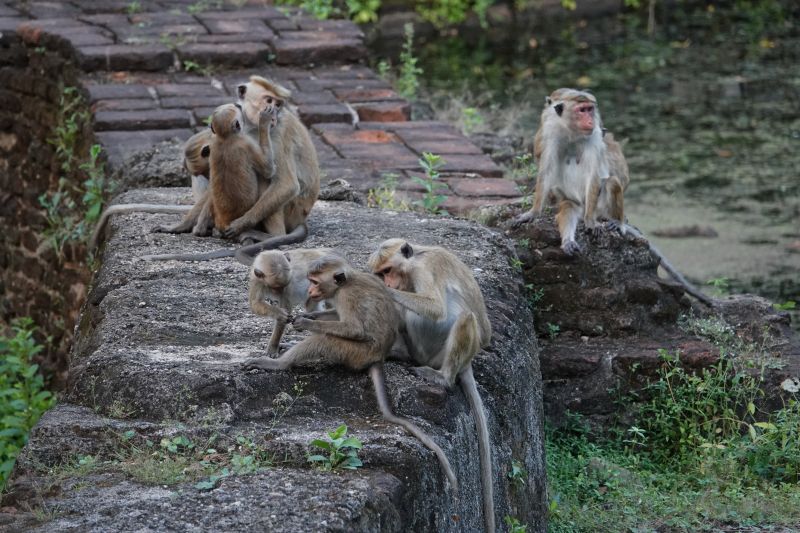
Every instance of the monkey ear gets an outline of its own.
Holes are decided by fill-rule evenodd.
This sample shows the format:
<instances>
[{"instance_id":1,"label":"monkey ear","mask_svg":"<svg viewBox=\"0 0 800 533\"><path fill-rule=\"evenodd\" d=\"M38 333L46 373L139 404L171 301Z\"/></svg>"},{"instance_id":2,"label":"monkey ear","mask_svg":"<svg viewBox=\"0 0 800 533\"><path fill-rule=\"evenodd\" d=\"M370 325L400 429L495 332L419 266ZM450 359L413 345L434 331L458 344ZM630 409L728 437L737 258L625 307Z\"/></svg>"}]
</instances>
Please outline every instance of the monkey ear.
<instances>
[{"instance_id":1,"label":"monkey ear","mask_svg":"<svg viewBox=\"0 0 800 533\"><path fill-rule=\"evenodd\" d=\"M237 93L240 99L243 99L246 93L247 88L246 84L239 84L237 88Z\"/></svg>"},{"instance_id":2,"label":"monkey ear","mask_svg":"<svg viewBox=\"0 0 800 533\"><path fill-rule=\"evenodd\" d=\"M564 108L564 104L562 103L560 103L556 105L555 104L554 109L558 116L563 116L562 115Z\"/></svg>"},{"instance_id":3,"label":"monkey ear","mask_svg":"<svg viewBox=\"0 0 800 533\"><path fill-rule=\"evenodd\" d=\"M346 274L342 271L341 271L334 274L333 279L337 286L340 286L346 282L347 278L346 279Z\"/></svg>"},{"instance_id":4,"label":"monkey ear","mask_svg":"<svg viewBox=\"0 0 800 533\"><path fill-rule=\"evenodd\" d=\"M261 270L257 269L254 269L254 273L257 278L262 279L263 279L265 275L264 274Z\"/></svg>"},{"instance_id":5,"label":"monkey ear","mask_svg":"<svg viewBox=\"0 0 800 533\"><path fill-rule=\"evenodd\" d=\"M214 131L213 123L212 123L210 124L209 125L210 129L212 133L212 134L216 134L215 129Z\"/></svg>"},{"instance_id":6,"label":"monkey ear","mask_svg":"<svg viewBox=\"0 0 800 533\"><path fill-rule=\"evenodd\" d=\"M210 146L208 145L203 145L201 149L200 155L204 158L208 158L210 155Z\"/></svg>"},{"instance_id":7,"label":"monkey ear","mask_svg":"<svg viewBox=\"0 0 800 533\"><path fill-rule=\"evenodd\" d=\"M548 106L552 104L552 100L548 95L545 99L546 105Z\"/></svg>"},{"instance_id":8,"label":"monkey ear","mask_svg":"<svg viewBox=\"0 0 800 533\"><path fill-rule=\"evenodd\" d=\"M406 242L407 243L404 243L400 250L403 256L407 259L413 256L414 252L410 244Z\"/></svg>"}]
</instances>

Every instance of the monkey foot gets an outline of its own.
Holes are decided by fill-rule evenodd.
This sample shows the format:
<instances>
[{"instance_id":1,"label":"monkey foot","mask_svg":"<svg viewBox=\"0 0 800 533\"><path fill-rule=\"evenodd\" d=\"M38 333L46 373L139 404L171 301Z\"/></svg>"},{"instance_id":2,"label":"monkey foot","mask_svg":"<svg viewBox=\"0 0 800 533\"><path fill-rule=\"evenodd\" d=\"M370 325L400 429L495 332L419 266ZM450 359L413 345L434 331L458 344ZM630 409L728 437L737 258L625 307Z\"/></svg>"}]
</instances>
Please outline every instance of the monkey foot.
<instances>
[{"instance_id":1,"label":"monkey foot","mask_svg":"<svg viewBox=\"0 0 800 533\"><path fill-rule=\"evenodd\" d=\"M595 226L588 227L590 226L585 227L585 232L590 235L590 236L595 238L599 237L602 231L602 227L598 225L595 225Z\"/></svg>"},{"instance_id":2,"label":"monkey foot","mask_svg":"<svg viewBox=\"0 0 800 533\"><path fill-rule=\"evenodd\" d=\"M452 387L452 383L448 383L448 381L441 372L429 367L415 367L411 369L414 374L430 382L444 387L448 389Z\"/></svg>"},{"instance_id":3,"label":"monkey foot","mask_svg":"<svg viewBox=\"0 0 800 533\"><path fill-rule=\"evenodd\" d=\"M579 244L575 241L566 241L561 247L564 252L569 256L572 256L581 252L581 248Z\"/></svg>"},{"instance_id":4,"label":"monkey foot","mask_svg":"<svg viewBox=\"0 0 800 533\"><path fill-rule=\"evenodd\" d=\"M511 226L515 228L520 226L525 223L530 222L534 217L533 213L530 211L518 216L511 221Z\"/></svg>"}]
</instances>

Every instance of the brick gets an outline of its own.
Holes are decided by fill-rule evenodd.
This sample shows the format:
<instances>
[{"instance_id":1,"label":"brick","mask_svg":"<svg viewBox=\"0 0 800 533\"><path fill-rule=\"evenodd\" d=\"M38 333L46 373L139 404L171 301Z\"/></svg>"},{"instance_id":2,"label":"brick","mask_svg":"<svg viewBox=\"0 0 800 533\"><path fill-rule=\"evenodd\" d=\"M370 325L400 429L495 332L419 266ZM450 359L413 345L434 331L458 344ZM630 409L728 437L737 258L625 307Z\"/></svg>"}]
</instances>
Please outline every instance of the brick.
<instances>
[{"instance_id":1,"label":"brick","mask_svg":"<svg viewBox=\"0 0 800 533\"><path fill-rule=\"evenodd\" d=\"M127 111L153 109L157 107L156 101L152 99L113 99L109 100L98 100L93 107L93 111Z\"/></svg>"},{"instance_id":2,"label":"brick","mask_svg":"<svg viewBox=\"0 0 800 533\"><path fill-rule=\"evenodd\" d=\"M339 88L332 91L338 99L342 101L346 101L351 103L358 102L366 102L379 101L396 100L400 99L399 95L393 90L388 88Z\"/></svg>"},{"instance_id":3,"label":"brick","mask_svg":"<svg viewBox=\"0 0 800 533\"><path fill-rule=\"evenodd\" d=\"M272 19L281 20L279 19L287 20L285 15L274 6L263 6L259 7L244 8L231 11L203 12L197 16L203 20L210 19L226 19L230 20L253 19L259 19L263 20Z\"/></svg>"},{"instance_id":4,"label":"brick","mask_svg":"<svg viewBox=\"0 0 800 533\"><path fill-rule=\"evenodd\" d=\"M441 155L452 154L471 154L478 155L483 154L483 151L465 138L464 137L446 140L418 140L406 141L406 144L417 153L430 152Z\"/></svg>"},{"instance_id":5,"label":"brick","mask_svg":"<svg viewBox=\"0 0 800 533\"><path fill-rule=\"evenodd\" d=\"M91 101L111 99L136 99L140 98L149 99L153 99L146 85L136 84L87 84L83 86L89 91Z\"/></svg>"},{"instance_id":6,"label":"brick","mask_svg":"<svg viewBox=\"0 0 800 533\"><path fill-rule=\"evenodd\" d=\"M316 124L312 126L312 129L316 134L323 135L327 133L333 133L345 135L350 132L355 132L356 130L354 126L349 124L335 123L325 123L323 124Z\"/></svg>"},{"instance_id":7,"label":"brick","mask_svg":"<svg viewBox=\"0 0 800 533\"><path fill-rule=\"evenodd\" d=\"M410 119L411 108L408 102L403 100L394 102L382 102L358 104L352 104L358 115L360 120L380 122L382 121L391 122L396 122Z\"/></svg>"},{"instance_id":8,"label":"brick","mask_svg":"<svg viewBox=\"0 0 800 533\"><path fill-rule=\"evenodd\" d=\"M73 47L84 46L96 46L113 44L114 41L109 32L91 26L83 27L50 28L46 30L46 34L56 35L68 41Z\"/></svg>"},{"instance_id":9,"label":"brick","mask_svg":"<svg viewBox=\"0 0 800 533\"><path fill-rule=\"evenodd\" d=\"M165 11L163 9L156 12L145 13L147 12L133 14L128 17L130 24L135 25L140 24L150 26L181 25L192 25L197 24L197 20L193 15L186 13L180 13Z\"/></svg>"},{"instance_id":10,"label":"brick","mask_svg":"<svg viewBox=\"0 0 800 533\"><path fill-rule=\"evenodd\" d=\"M28 20L20 17L0 17L0 32L14 32L20 24Z\"/></svg>"},{"instance_id":11,"label":"brick","mask_svg":"<svg viewBox=\"0 0 800 533\"><path fill-rule=\"evenodd\" d=\"M360 65L338 65L336 66L322 66L314 69L314 73L316 77L326 79L380 79L370 68Z\"/></svg>"},{"instance_id":12,"label":"brick","mask_svg":"<svg viewBox=\"0 0 800 533\"><path fill-rule=\"evenodd\" d=\"M351 39L313 40L313 32L296 32L310 35L303 37L288 39L281 37L274 40L273 44L276 64L290 64L303 65L311 63L336 62L347 62L358 61L366 58L366 49L361 41Z\"/></svg>"},{"instance_id":13,"label":"brick","mask_svg":"<svg viewBox=\"0 0 800 533\"><path fill-rule=\"evenodd\" d=\"M57 17L62 18L80 14L80 10L67 3L61 1L57 2L53 2L28 2L25 9L28 14L33 17L39 19L55 18Z\"/></svg>"},{"instance_id":14,"label":"brick","mask_svg":"<svg viewBox=\"0 0 800 533\"><path fill-rule=\"evenodd\" d=\"M308 92L300 91L292 94L292 102L296 104L338 104L340 103L334 95L329 91L320 91Z\"/></svg>"},{"instance_id":15,"label":"brick","mask_svg":"<svg viewBox=\"0 0 800 533\"><path fill-rule=\"evenodd\" d=\"M81 11L86 14L101 14L114 13L121 14L126 13L131 2L123 0L84 0L80 3ZM139 5L142 11L149 11L160 10L161 6L152 1L146 0L139 0Z\"/></svg>"},{"instance_id":16,"label":"brick","mask_svg":"<svg viewBox=\"0 0 800 533\"><path fill-rule=\"evenodd\" d=\"M223 95L215 96L198 96L176 97L165 97L161 99L161 106L164 108L184 108L191 109L197 107L214 107L228 103L233 103L233 98Z\"/></svg>"},{"instance_id":17,"label":"brick","mask_svg":"<svg viewBox=\"0 0 800 533\"><path fill-rule=\"evenodd\" d=\"M175 139L183 141L189 138L194 133L189 129L167 129L161 130L117 131L97 131L94 138L103 146L109 157L116 164L120 163L135 153L143 151L164 140Z\"/></svg>"},{"instance_id":18,"label":"brick","mask_svg":"<svg viewBox=\"0 0 800 533\"><path fill-rule=\"evenodd\" d=\"M449 195L445 201L439 207L446 210L451 214L464 215L485 206L500 205L507 205L515 203L518 200L508 198L496 199L474 198L466 198L454 195Z\"/></svg>"},{"instance_id":19,"label":"brick","mask_svg":"<svg viewBox=\"0 0 800 533\"><path fill-rule=\"evenodd\" d=\"M216 106L212 107L199 107L192 109L192 112L198 125L202 127L207 124L206 120L207 121L213 112L215 110Z\"/></svg>"},{"instance_id":20,"label":"brick","mask_svg":"<svg viewBox=\"0 0 800 533\"><path fill-rule=\"evenodd\" d=\"M500 178L449 178L445 180L450 186L453 191L460 196L471 197L497 197L518 198L522 195L517 186L513 181Z\"/></svg>"},{"instance_id":21,"label":"brick","mask_svg":"<svg viewBox=\"0 0 800 533\"><path fill-rule=\"evenodd\" d=\"M266 21L270 28L279 33L286 31L295 31L299 29L299 27L296 23L289 19L285 17L278 18L271 18Z\"/></svg>"},{"instance_id":22,"label":"brick","mask_svg":"<svg viewBox=\"0 0 800 533\"><path fill-rule=\"evenodd\" d=\"M358 124L359 129L380 129L397 131L400 136L404 135L408 132L417 132L439 130L447 130L452 132L458 136L457 131L450 125L444 122L438 121L409 121L387 122L377 122L363 121Z\"/></svg>"},{"instance_id":23,"label":"brick","mask_svg":"<svg viewBox=\"0 0 800 533\"><path fill-rule=\"evenodd\" d=\"M209 33L214 34L245 34L262 39L267 38L271 39L275 36L275 32L265 24L262 20L244 19L235 20L221 19L210 19L202 21Z\"/></svg>"},{"instance_id":24,"label":"brick","mask_svg":"<svg viewBox=\"0 0 800 533\"><path fill-rule=\"evenodd\" d=\"M160 97L184 96L218 96L226 94L221 90L211 85L208 80L204 80L205 83L171 83L158 85L154 88Z\"/></svg>"},{"instance_id":25,"label":"brick","mask_svg":"<svg viewBox=\"0 0 800 533\"><path fill-rule=\"evenodd\" d=\"M25 26L45 29L54 28L89 28L90 26L74 18L70 18L50 16L51 17L39 18L33 20L29 20L24 23Z\"/></svg>"},{"instance_id":26,"label":"brick","mask_svg":"<svg viewBox=\"0 0 800 533\"><path fill-rule=\"evenodd\" d=\"M104 14L83 15L79 16L78 20L97 25L109 27L116 26L123 26L129 24L127 16L122 14L116 14L102 13Z\"/></svg>"},{"instance_id":27,"label":"brick","mask_svg":"<svg viewBox=\"0 0 800 533\"><path fill-rule=\"evenodd\" d=\"M489 156L483 155L450 155L446 160L445 165L439 170L446 172L473 173L488 177L502 177L503 173L502 169L493 162Z\"/></svg>"},{"instance_id":28,"label":"brick","mask_svg":"<svg viewBox=\"0 0 800 533\"><path fill-rule=\"evenodd\" d=\"M342 104L307 104L298 106L298 112L301 119L305 124L314 124L324 122L344 122L349 124L353 122L353 116L349 108Z\"/></svg>"},{"instance_id":29,"label":"brick","mask_svg":"<svg viewBox=\"0 0 800 533\"><path fill-rule=\"evenodd\" d=\"M322 138L328 143L334 145L349 145L353 144L360 145L369 144L367 145L393 143L402 147L402 145L394 134L379 130L329 129L323 129L322 134Z\"/></svg>"},{"instance_id":30,"label":"brick","mask_svg":"<svg viewBox=\"0 0 800 533\"><path fill-rule=\"evenodd\" d=\"M307 79L297 80L298 86L303 90L314 91L344 89L383 89L392 90L392 86L386 81L376 77L370 79L366 79L355 77L347 77L343 78L329 78Z\"/></svg>"},{"instance_id":31,"label":"brick","mask_svg":"<svg viewBox=\"0 0 800 533\"><path fill-rule=\"evenodd\" d=\"M253 42L249 43L220 43L216 44L202 43L189 44L177 47L181 60L191 60L203 64L211 64L215 66L238 67L247 67L254 66L268 62L270 51L269 46L264 43Z\"/></svg>"},{"instance_id":32,"label":"brick","mask_svg":"<svg viewBox=\"0 0 800 533\"><path fill-rule=\"evenodd\" d=\"M185 110L174 109L156 109L151 111L100 111L94 114L95 131L125 131L153 129L188 128L190 124L189 115Z\"/></svg>"},{"instance_id":33,"label":"brick","mask_svg":"<svg viewBox=\"0 0 800 533\"><path fill-rule=\"evenodd\" d=\"M88 71L101 70L135 70L156 71L165 70L172 66L173 58L171 51L162 45L135 45L116 44L118 45L78 47L78 55L81 68Z\"/></svg>"},{"instance_id":34,"label":"brick","mask_svg":"<svg viewBox=\"0 0 800 533\"><path fill-rule=\"evenodd\" d=\"M395 143L388 143L386 144L352 144L334 145L337 151L344 157L348 159L372 159L379 163L388 163L395 168L418 168L418 156L403 146Z\"/></svg>"},{"instance_id":35,"label":"brick","mask_svg":"<svg viewBox=\"0 0 800 533\"><path fill-rule=\"evenodd\" d=\"M203 44L230 43L244 43L259 42L270 43L274 37L246 34L210 34L208 35L203 35L193 38L193 42Z\"/></svg>"},{"instance_id":36,"label":"brick","mask_svg":"<svg viewBox=\"0 0 800 533\"><path fill-rule=\"evenodd\" d=\"M302 17L298 22L299 30L322 32L329 32L340 36L344 36L352 38L363 38L364 34L356 24L348 20L338 19L320 20L310 17Z\"/></svg>"},{"instance_id":37,"label":"brick","mask_svg":"<svg viewBox=\"0 0 800 533\"><path fill-rule=\"evenodd\" d=\"M5 5L0 5L0 17L17 17L23 15L20 11Z\"/></svg>"}]
</instances>

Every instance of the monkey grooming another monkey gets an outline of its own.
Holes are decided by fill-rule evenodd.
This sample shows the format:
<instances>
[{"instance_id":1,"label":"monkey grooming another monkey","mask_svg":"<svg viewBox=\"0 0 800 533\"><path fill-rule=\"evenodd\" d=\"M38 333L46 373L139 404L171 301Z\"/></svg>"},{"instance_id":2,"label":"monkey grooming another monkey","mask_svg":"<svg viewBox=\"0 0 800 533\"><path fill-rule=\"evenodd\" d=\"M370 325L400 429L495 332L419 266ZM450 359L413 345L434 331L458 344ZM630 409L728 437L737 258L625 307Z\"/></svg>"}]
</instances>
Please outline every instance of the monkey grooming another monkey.
<instances>
[{"instance_id":1,"label":"monkey grooming another monkey","mask_svg":"<svg viewBox=\"0 0 800 533\"><path fill-rule=\"evenodd\" d=\"M267 354L274 355L278 353L280 341L293 308L299 305L304 305L308 313L318 309L321 304L308 298L308 291L310 284L308 277L310 265L328 255L334 255L331 249L295 249L284 252L270 250L262 252L253 259L250 255L237 253L236 258L246 265L252 263L249 278L249 302L251 310L256 314L273 318L275 322Z\"/></svg>"},{"instance_id":2,"label":"monkey grooming another monkey","mask_svg":"<svg viewBox=\"0 0 800 533\"><path fill-rule=\"evenodd\" d=\"M383 242L368 260L373 273L382 279L395 301L403 310L403 325L401 331L409 357L424 367L416 368L415 372L451 389L457 378L470 403L477 429L480 460L484 519L487 532L495 532L492 465L489 433L482 400L478 392L472 369L472 362L477 353L491 343L491 328L482 294L469 268L449 251L439 247L412 245L402 239L390 239Z\"/></svg>"},{"instance_id":3,"label":"monkey grooming another monkey","mask_svg":"<svg viewBox=\"0 0 800 533\"><path fill-rule=\"evenodd\" d=\"M620 228L624 222L623 193L629 182L628 169L619 144L609 135L604 135L596 98L590 93L573 89L558 89L547 98L534 141L534 157L539 166L535 190L534 204L530 211L515 219L514 224L519 225L541 214L544 204L552 195L558 203L557 222L564 252L571 256L581 250L574 236L582 215L587 230L595 230L598 215L615 220Z\"/></svg>"},{"instance_id":4,"label":"monkey grooming another monkey","mask_svg":"<svg viewBox=\"0 0 800 533\"><path fill-rule=\"evenodd\" d=\"M457 490L457 481L447 458L441 448L423 431L410 421L392 414L385 387L382 365L397 337L397 326L400 321L394 302L384 286L375 276L354 270L342 257L328 255L311 264L308 275L309 284L308 297L314 301L326 300L333 304L334 309L307 313L295 317L292 323L296 329L310 331L311 335L276 359L262 357L250 359L244 363L244 369L286 370L310 360L325 360L343 365L355 370L369 369L379 407L385 419L404 428L435 453L453 489Z\"/></svg>"},{"instance_id":5,"label":"monkey grooming another monkey","mask_svg":"<svg viewBox=\"0 0 800 533\"><path fill-rule=\"evenodd\" d=\"M275 166L275 171L270 181L263 184L257 201L249 206L246 212L228 224L221 232L225 238L251 235L264 240L243 248L247 254L253 256L261 251L304 240L307 234L306 220L319 194L320 184L320 173L316 151L307 129L284 101L291 93L280 85L258 76L252 76L248 83L239 85L237 89L244 118L244 129L253 135L258 135L262 147L269 140ZM149 260L193 260L200 261L233 256L234 250L219 250L203 254L188 254L148 256ZM265 112L273 117L271 133L265 136L261 118ZM251 229L270 220L267 232L271 237L261 233L253 233Z\"/></svg>"}]
</instances>

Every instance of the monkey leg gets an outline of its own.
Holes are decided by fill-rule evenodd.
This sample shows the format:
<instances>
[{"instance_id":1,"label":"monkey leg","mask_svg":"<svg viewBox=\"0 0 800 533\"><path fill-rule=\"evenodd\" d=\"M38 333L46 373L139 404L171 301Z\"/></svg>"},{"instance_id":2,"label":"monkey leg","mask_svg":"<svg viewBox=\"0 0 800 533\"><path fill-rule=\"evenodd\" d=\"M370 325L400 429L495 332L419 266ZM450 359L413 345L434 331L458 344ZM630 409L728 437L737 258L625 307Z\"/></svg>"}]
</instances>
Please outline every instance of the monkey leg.
<instances>
[{"instance_id":1,"label":"monkey leg","mask_svg":"<svg viewBox=\"0 0 800 533\"><path fill-rule=\"evenodd\" d=\"M286 235L286 229L283 212L278 212L265 221L263 225L266 232L253 229L246 230L240 234L238 238L240 243L248 244L264 241L274 236L281 236ZM248 243L248 239L253 242Z\"/></svg>"},{"instance_id":2,"label":"monkey leg","mask_svg":"<svg viewBox=\"0 0 800 533\"><path fill-rule=\"evenodd\" d=\"M276 319L272 334L268 346L267 355L274 355L279 354L280 342L286 327L288 319Z\"/></svg>"},{"instance_id":3,"label":"monkey leg","mask_svg":"<svg viewBox=\"0 0 800 533\"><path fill-rule=\"evenodd\" d=\"M480 349L480 335L476 317L472 312L463 311L450 330L445 345L442 349L444 356L441 368L437 370L429 367L420 367L413 369L416 374L451 389L458 375L469 365Z\"/></svg>"},{"instance_id":4,"label":"monkey leg","mask_svg":"<svg viewBox=\"0 0 800 533\"><path fill-rule=\"evenodd\" d=\"M577 204L569 200L562 200L559 205L559 210L556 217L562 242L561 248L568 256L580 252L580 247L575 239L575 234L578 222L580 218L580 209Z\"/></svg>"},{"instance_id":5,"label":"monkey leg","mask_svg":"<svg viewBox=\"0 0 800 533\"><path fill-rule=\"evenodd\" d=\"M294 346L280 357L276 359L264 357L258 357L249 359L242 364L245 370L259 369L266 370L287 370L295 366L311 360L327 358L329 351L323 335L313 335Z\"/></svg>"},{"instance_id":6,"label":"monkey leg","mask_svg":"<svg viewBox=\"0 0 800 533\"><path fill-rule=\"evenodd\" d=\"M611 197L611 203L609 211L610 219L608 225L609 229L614 230L619 230L621 234L625 235L626 229L624 215L624 190L619 178L615 176L611 176L608 181L608 190Z\"/></svg>"},{"instance_id":7,"label":"monkey leg","mask_svg":"<svg viewBox=\"0 0 800 533\"><path fill-rule=\"evenodd\" d=\"M601 192L601 185L599 180L595 179L591 179L587 187L586 198L584 205L584 218L583 218L586 231L596 236L599 234L600 229L596 222L596 212Z\"/></svg>"},{"instance_id":8,"label":"monkey leg","mask_svg":"<svg viewBox=\"0 0 800 533\"><path fill-rule=\"evenodd\" d=\"M202 206L201 210L196 218L196 222L191 230L193 235L198 236L207 236L210 234L214 224L211 207L210 195L201 202Z\"/></svg>"}]
</instances>

